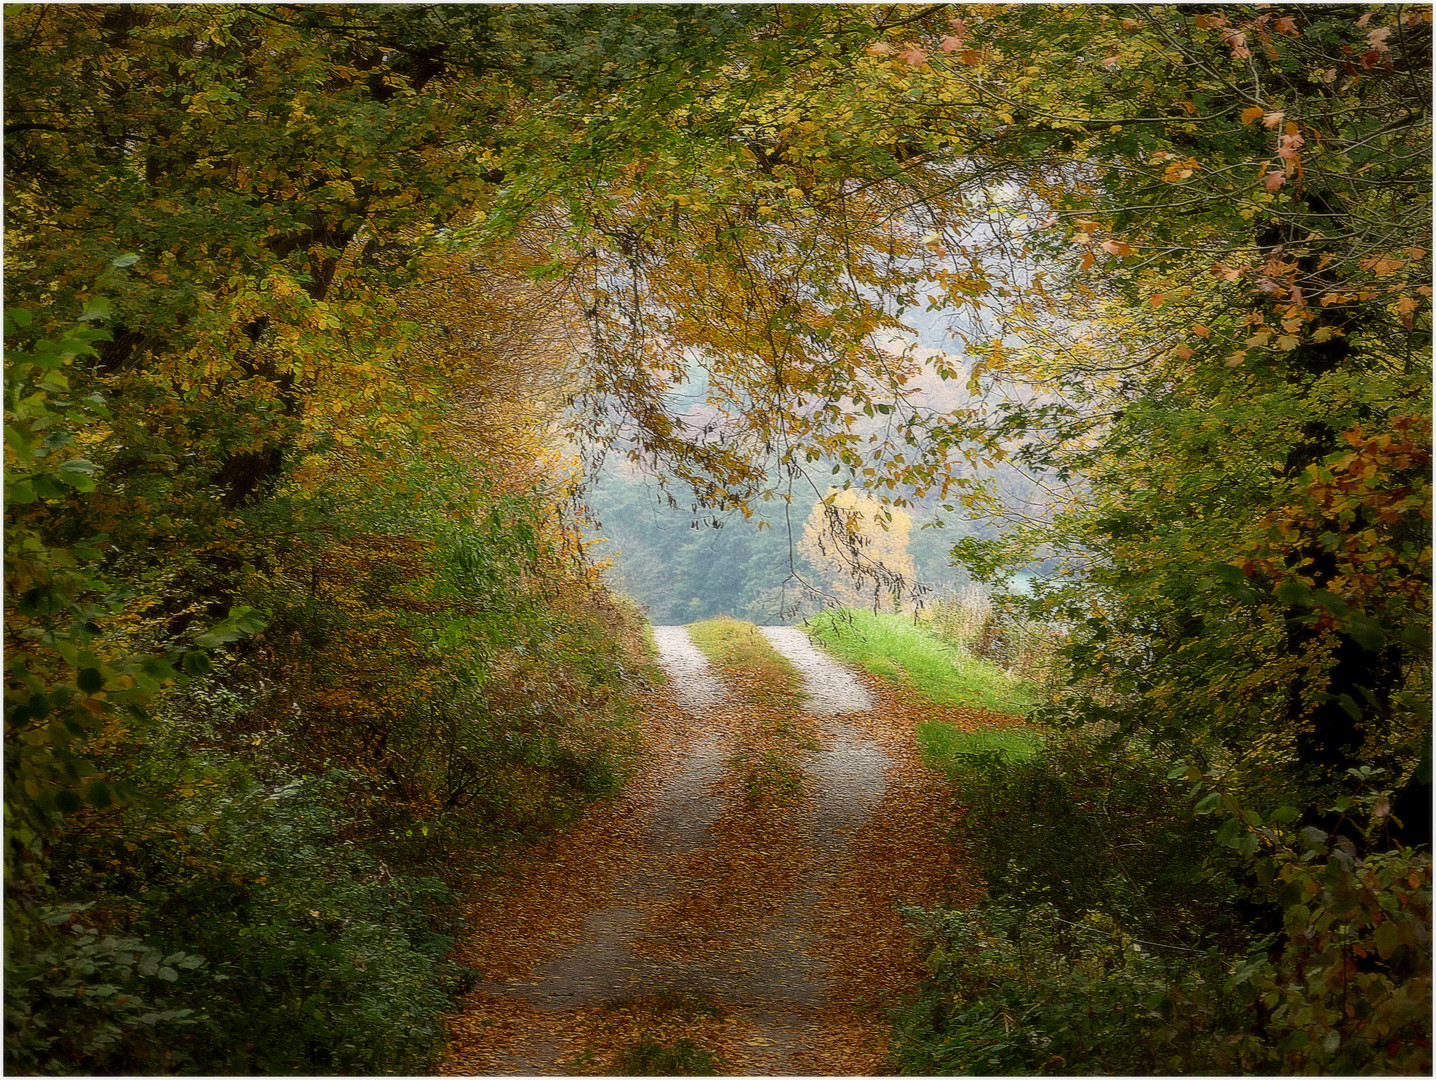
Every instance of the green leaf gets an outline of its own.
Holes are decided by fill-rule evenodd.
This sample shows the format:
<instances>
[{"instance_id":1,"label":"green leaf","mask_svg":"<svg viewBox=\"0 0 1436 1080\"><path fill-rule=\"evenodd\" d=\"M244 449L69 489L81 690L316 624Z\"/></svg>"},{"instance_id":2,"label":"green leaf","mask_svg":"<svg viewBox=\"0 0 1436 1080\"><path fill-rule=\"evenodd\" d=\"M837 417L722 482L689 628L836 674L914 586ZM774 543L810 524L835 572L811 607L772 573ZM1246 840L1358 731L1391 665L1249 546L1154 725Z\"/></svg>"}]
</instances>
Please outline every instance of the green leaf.
<instances>
[{"instance_id":1,"label":"green leaf","mask_svg":"<svg viewBox=\"0 0 1436 1080\"><path fill-rule=\"evenodd\" d=\"M1234 585L1245 584L1246 576L1240 568L1225 562L1215 562L1208 565L1207 572L1219 582L1224 585Z\"/></svg>"},{"instance_id":2,"label":"green leaf","mask_svg":"<svg viewBox=\"0 0 1436 1080\"><path fill-rule=\"evenodd\" d=\"M1417 623L1408 623L1402 630L1399 636L1402 642L1412 646L1430 649L1432 645L1432 632L1430 627Z\"/></svg>"},{"instance_id":3,"label":"green leaf","mask_svg":"<svg viewBox=\"0 0 1436 1080\"><path fill-rule=\"evenodd\" d=\"M1400 928L1393 919L1387 918L1376 928L1373 938L1381 959L1390 959L1402 946Z\"/></svg>"},{"instance_id":4,"label":"green leaf","mask_svg":"<svg viewBox=\"0 0 1436 1080\"><path fill-rule=\"evenodd\" d=\"M115 268L120 269L126 269L136 264L140 259L140 255L132 253L115 258L111 261L110 265Z\"/></svg>"},{"instance_id":5,"label":"green leaf","mask_svg":"<svg viewBox=\"0 0 1436 1080\"><path fill-rule=\"evenodd\" d=\"M175 670L169 661L158 657L148 657L141 663L141 670L150 677L161 681L166 681L175 678Z\"/></svg>"},{"instance_id":6,"label":"green leaf","mask_svg":"<svg viewBox=\"0 0 1436 1080\"><path fill-rule=\"evenodd\" d=\"M99 692L105 685L104 675L96 668L90 667L80 671L76 680L76 684L82 692L91 695Z\"/></svg>"},{"instance_id":7,"label":"green leaf","mask_svg":"<svg viewBox=\"0 0 1436 1080\"><path fill-rule=\"evenodd\" d=\"M1222 846L1232 847L1241 832L1241 820L1236 816L1228 816L1216 834L1215 842Z\"/></svg>"},{"instance_id":8,"label":"green leaf","mask_svg":"<svg viewBox=\"0 0 1436 1080\"><path fill-rule=\"evenodd\" d=\"M1366 616L1354 615L1347 622L1345 628L1349 636L1365 649L1372 652L1379 651L1384 645L1386 641L1386 634L1381 626Z\"/></svg>"},{"instance_id":9,"label":"green leaf","mask_svg":"<svg viewBox=\"0 0 1436 1080\"><path fill-rule=\"evenodd\" d=\"M1311 589L1304 583L1294 579L1287 579L1277 584L1274 590L1275 597L1284 604L1293 605L1309 606L1312 601Z\"/></svg>"},{"instance_id":10,"label":"green leaf","mask_svg":"<svg viewBox=\"0 0 1436 1080\"><path fill-rule=\"evenodd\" d=\"M185 674L194 677L202 676L210 671L212 665L207 653L199 650L192 650L183 654L181 661L181 667Z\"/></svg>"},{"instance_id":11,"label":"green leaf","mask_svg":"<svg viewBox=\"0 0 1436 1080\"><path fill-rule=\"evenodd\" d=\"M60 465L56 471L57 477L63 482L79 491L86 492L93 491L96 485L93 476L95 467L93 463L85 459L72 459Z\"/></svg>"}]
</instances>

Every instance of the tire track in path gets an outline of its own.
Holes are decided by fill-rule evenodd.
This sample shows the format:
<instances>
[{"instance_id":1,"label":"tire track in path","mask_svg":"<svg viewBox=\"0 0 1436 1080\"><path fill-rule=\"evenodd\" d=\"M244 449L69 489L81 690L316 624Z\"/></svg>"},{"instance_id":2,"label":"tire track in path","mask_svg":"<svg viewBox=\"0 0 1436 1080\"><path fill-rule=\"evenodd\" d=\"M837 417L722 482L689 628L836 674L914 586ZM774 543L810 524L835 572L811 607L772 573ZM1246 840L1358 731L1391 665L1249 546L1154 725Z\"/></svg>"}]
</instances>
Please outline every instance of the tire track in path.
<instances>
[{"instance_id":1,"label":"tire track in path","mask_svg":"<svg viewBox=\"0 0 1436 1080\"><path fill-rule=\"evenodd\" d=\"M741 1075L871 1075L884 1071L885 1022L856 1016L854 952L866 954L860 962L910 970L904 934L892 934L891 904L903 882L890 880L891 899L853 894L876 844L888 843L891 829L878 829L862 852L853 851L855 836L872 826L892 774L911 771L907 732L876 712L881 701L863 681L791 628L763 628L764 634L802 673L806 709L820 718L820 746L804 758L805 796L791 805L753 808L726 766L736 741L764 717L751 699L729 687L680 627L654 627L667 692L650 694L649 725L659 736L652 768L620 798L593 812L488 899L467 958L488 975L453 1024L455 1053L445 1073L477 1075L551 1075L597 1067L584 1057L626 1002L664 1000L708 1003L722 1019L692 1018L693 1042L718 1053L721 1065ZM887 938L860 941L853 928L886 917ZM913 866L942 862L928 851Z\"/></svg>"}]
</instances>

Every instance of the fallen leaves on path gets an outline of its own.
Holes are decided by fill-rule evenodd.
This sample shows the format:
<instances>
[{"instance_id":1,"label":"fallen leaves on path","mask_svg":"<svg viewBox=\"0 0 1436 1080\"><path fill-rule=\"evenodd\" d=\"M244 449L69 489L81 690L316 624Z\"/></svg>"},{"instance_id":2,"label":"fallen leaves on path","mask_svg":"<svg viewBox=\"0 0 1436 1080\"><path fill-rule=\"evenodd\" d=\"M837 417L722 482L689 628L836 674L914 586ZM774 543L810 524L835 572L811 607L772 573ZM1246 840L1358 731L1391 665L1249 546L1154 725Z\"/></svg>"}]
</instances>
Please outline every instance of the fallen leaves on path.
<instances>
[{"instance_id":1,"label":"fallen leaves on path","mask_svg":"<svg viewBox=\"0 0 1436 1080\"><path fill-rule=\"evenodd\" d=\"M965 728L994 721L977 710L936 709L864 675L879 707L843 716L843 724L888 757L885 790L851 832L835 838L813 830L818 811L812 755L832 740L817 721L733 671L723 672L734 694L724 707L698 717L675 707L661 690L649 691L641 704L648 762L625 791L517 862L509 875L476 880L471 898L472 935L460 955L486 978L452 1020L448 1075L630 1074L635 1067L729 1074L881 1075L892 1071L887 1058L889 1023L882 1007L916 988L924 972L896 906L968 903L976 891L948 838L955 812L941 779L921 762L911 733L918 722L935 716ZM662 962L666 970L698 972L712 984L702 993L615 993L566 1005L540 996L543 966L561 956L586 955L585 920L614 907L633 908L640 923L626 946L635 964ZM699 843L673 849L655 842L651 829L657 799L693 745L721 732L728 767L707 790L723 807ZM795 767L796 784L754 785L753 761L785 762Z\"/></svg>"}]
</instances>

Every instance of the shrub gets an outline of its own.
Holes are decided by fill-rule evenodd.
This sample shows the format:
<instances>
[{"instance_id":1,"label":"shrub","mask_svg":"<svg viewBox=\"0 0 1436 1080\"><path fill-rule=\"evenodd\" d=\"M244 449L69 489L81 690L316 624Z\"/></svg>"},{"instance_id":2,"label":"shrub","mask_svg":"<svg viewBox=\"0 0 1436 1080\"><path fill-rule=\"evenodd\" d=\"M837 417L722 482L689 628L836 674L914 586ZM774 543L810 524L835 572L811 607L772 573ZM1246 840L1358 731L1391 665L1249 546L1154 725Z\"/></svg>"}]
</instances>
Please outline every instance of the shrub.
<instances>
[{"instance_id":1,"label":"shrub","mask_svg":"<svg viewBox=\"0 0 1436 1080\"><path fill-rule=\"evenodd\" d=\"M1137 742L1111 743L1091 732L1047 738L1035 756L1023 759L1001 752L975 752L959 755L950 771L959 800L969 808L963 825L963 840L982 866L992 899L1017 906L1052 903L1067 920L1098 911L1145 937L1157 936L1190 947L1193 934L1227 932L1232 922L1216 914L1226 909L1233 890L1213 881L1197 882L1195 873L1210 850L1210 828L1192 818L1184 787L1167 780L1167 764Z\"/></svg>"},{"instance_id":2,"label":"shrub","mask_svg":"<svg viewBox=\"0 0 1436 1080\"><path fill-rule=\"evenodd\" d=\"M995 905L981 912L908 910L907 915L921 930L929 948L927 959L932 975L925 993L896 1012L894 1053L903 1073L924 1075L1155 1074L1202 1071L1213 1031L1233 1026L1238 1008L1223 1008L1205 993L1199 1005L1163 1019L1153 1006L1175 982L1197 988L1219 983L1224 962L1218 953L1165 951L1129 936L1111 919L1095 911L1076 921L1061 918L1052 904L1023 909Z\"/></svg>"},{"instance_id":3,"label":"shrub","mask_svg":"<svg viewBox=\"0 0 1436 1080\"><path fill-rule=\"evenodd\" d=\"M1380 850L1380 829L1391 802L1373 787L1378 770L1351 770L1357 793L1334 801L1345 821L1362 812L1374 823L1364 839L1305 826L1293 806L1255 812L1193 765L1168 769L1138 741L1103 739L1089 732L1046 741L1037 756L1023 762L997 750L955 754L951 775L969 809L963 837L988 877L989 895L974 911L906 911L926 943L930 977L922 991L895 1011L895 1052L904 1071L929 1074L1144 1073L1348 1074L1429 1072L1431 1062L1431 858L1410 849Z\"/></svg>"},{"instance_id":4,"label":"shrub","mask_svg":"<svg viewBox=\"0 0 1436 1080\"><path fill-rule=\"evenodd\" d=\"M191 794L129 812L119 860L108 857L101 836L71 835L57 854L57 889L84 884L106 895L105 905L89 912L99 927L125 925L123 935L77 924L61 931L55 914L41 920L52 932L37 932L11 955L6 1009L21 1021L6 1040L11 1071L249 1074L336 1072L407 1075L431 1067L443 1047L443 1017L464 973L445 959L455 929L438 918L450 896L438 879L400 876L344 835L354 823L346 804L358 780L350 773L256 781L245 769L204 768L192 762L177 789Z\"/></svg>"},{"instance_id":5,"label":"shrub","mask_svg":"<svg viewBox=\"0 0 1436 1080\"><path fill-rule=\"evenodd\" d=\"M6 1066L13 1073L121 1072L170 1073L189 1058L170 1049L187 1029L199 1023L192 986L202 957L178 951L166 953L135 938L104 934L80 920L93 903L40 907L25 941L7 941L5 976Z\"/></svg>"}]
</instances>

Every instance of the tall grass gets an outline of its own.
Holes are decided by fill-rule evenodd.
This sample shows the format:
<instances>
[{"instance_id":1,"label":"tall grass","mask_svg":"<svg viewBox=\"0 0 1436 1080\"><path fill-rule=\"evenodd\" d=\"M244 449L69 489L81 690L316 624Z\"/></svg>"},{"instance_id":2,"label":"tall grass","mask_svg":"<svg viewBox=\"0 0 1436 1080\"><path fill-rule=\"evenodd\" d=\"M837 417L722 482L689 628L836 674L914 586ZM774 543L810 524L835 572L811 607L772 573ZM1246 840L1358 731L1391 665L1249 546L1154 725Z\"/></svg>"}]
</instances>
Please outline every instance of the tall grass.
<instances>
[{"instance_id":1,"label":"tall grass","mask_svg":"<svg viewBox=\"0 0 1436 1080\"><path fill-rule=\"evenodd\" d=\"M970 706L1002 713L1023 713L1038 700L1031 687L995 663L974 655L956 641L946 640L908 617L848 609L821 613L802 624L804 629L829 652L841 659L894 682L905 683L922 696L938 705Z\"/></svg>"},{"instance_id":2,"label":"tall grass","mask_svg":"<svg viewBox=\"0 0 1436 1080\"><path fill-rule=\"evenodd\" d=\"M1056 651L1059 635L1052 625L1018 617L1001 609L976 585L969 584L929 605L920 616L927 627L939 638L998 665L1015 677L1037 688L1049 687L1057 676Z\"/></svg>"}]
</instances>

